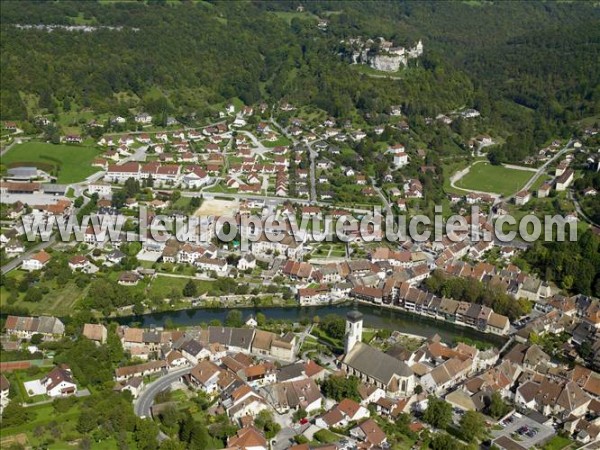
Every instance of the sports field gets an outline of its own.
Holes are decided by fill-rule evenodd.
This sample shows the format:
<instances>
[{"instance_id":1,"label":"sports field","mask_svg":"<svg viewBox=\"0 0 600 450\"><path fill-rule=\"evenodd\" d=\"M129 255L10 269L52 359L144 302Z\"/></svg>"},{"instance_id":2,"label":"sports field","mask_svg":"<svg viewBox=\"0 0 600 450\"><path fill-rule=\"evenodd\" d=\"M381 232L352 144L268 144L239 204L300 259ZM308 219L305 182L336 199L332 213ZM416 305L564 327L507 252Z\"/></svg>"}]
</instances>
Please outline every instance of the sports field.
<instances>
[{"instance_id":1,"label":"sports field","mask_svg":"<svg viewBox=\"0 0 600 450\"><path fill-rule=\"evenodd\" d=\"M66 184L81 181L100 169L91 166L92 160L99 155L99 151L93 148L89 147L73 145L57 145L41 142L28 142L16 145L7 152L2 158L2 164L7 167L24 166L35 166L53 175L57 176L57 183Z\"/></svg>"},{"instance_id":2,"label":"sports field","mask_svg":"<svg viewBox=\"0 0 600 450\"><path fill-rule=\"evenodd\" d=\"M500 194L504 196L509 196L519 191L535 173L524 170L512 169L501 166L497 166L486 163L480 163L472 166L467 174L456 182L456 186L462 188Z\"/></svg>"}]
</instances>

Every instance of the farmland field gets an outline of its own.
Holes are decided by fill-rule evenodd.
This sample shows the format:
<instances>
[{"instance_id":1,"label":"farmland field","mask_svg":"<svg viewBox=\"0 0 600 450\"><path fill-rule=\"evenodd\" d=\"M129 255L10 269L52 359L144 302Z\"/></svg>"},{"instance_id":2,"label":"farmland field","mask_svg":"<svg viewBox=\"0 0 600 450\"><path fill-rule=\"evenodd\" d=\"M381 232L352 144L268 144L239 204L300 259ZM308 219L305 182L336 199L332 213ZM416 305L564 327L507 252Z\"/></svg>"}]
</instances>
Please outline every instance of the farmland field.
<instances>
[{"instance_id":1,"label":"farmland field","mask_svg":"<svg viewBox=\"0 0 600 450\"><path fill-rule=\"evenodd\" d=\"M462 188L500 194L505 196L509 196L519 191L534 174L533 172L509 168L483 163L473 165L465 176L456 182L456 186Z\"/></svg>"},{"instance_id":2,"label":"farmland field","mask_svg":"<svg viewBox=\"0 0 600 450\"><path fill-rule=\"evenodd\" d=\"M57 176L57 182L65 184L82 181L87 177L100 170L91 166L91 161L100 153L95 149L90 147L71 145L56 145L40 142L27 142L22 144L16 145L5 155L2 158L2 164L8 167L13 167L19 165L34 165L42 170L49 171L51 175Z\"/></svg>"}]
</instances>

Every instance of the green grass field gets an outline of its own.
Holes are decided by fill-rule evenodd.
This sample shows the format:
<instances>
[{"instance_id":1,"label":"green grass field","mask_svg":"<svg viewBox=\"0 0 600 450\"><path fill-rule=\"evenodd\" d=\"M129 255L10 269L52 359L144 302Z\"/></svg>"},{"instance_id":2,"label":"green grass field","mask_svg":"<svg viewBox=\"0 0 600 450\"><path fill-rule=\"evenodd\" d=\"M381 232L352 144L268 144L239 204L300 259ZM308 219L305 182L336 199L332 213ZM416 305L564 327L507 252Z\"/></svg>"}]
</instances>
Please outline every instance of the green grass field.
<instances>
[{"instance_id":1,"label":"green grass field","mask_svg":"<svg viewBox=\"0 0 600 450\"><path fill-rule=\"evenodd\" d=\"M505 196L509 196L519 191L533 175L533 172L507 168L484 163L474 164L466 175L456 183L456 186L463 188L501 194Z\"/></svg>"},{"instance_id":2,"label":"green grass field","mask_svg":"<svg viewBox=\"0 0 600 450\"><path fill-rule=\"evenodd\" d=\"M291 144L290 140L284 136L280 136L276 141L262 141L262 143L265 147L269 148L273 148L277 146L287 146Z\"/></svg>"},{"instance_id":3,"label":"green grass field","mask_svg":"<svg viewBox=\"0 0 600 450\"><path fill-rule=\"evenodd\" d=\"M14 305L19 306L26 307L32 315L36 315L49 314L61 317L68 316L73 313L77 304L87 294L87 287L82 289L76 286L75 281L70 281L66 284L62 286L58 286L55 281L46 282L42 281L39 286L49 287L49 291L40 302L29 302L24 300L25 293L19 293L18 298ZM0 307L10 304L9 297L9 293L4 287L0 287ZM18 280L22 279L24 272L17 270L13 270L6 276Z\"/></svg>"},{"instance_id":4,"label":"green grass field","mask_svg":"<svg viewBox=\"0 0 600 450\"><path fill-rule=\"evenodd\" d=\"M560 436L555 436L543 446L543 450L560 450L568 446L574 442L570 439Z\"/></svg>"},{"instance_id":5,"label":"green grass field","mask_svg":"<svg viewBox=\"0 0 600 450\"><path fill-rule=\"evenodd\" d=\"M27 142L14 146L2 159L2 164L9 167L22 164L25 165L34 165L43 170L50 170L54 176L57 174L58 182L67 184L84 180L85 178L98 171L98 169L91 166L91 162L99 153L96 149L89 147L70 145L56 145L40 142Z\"/></svg>"}]
</instances>

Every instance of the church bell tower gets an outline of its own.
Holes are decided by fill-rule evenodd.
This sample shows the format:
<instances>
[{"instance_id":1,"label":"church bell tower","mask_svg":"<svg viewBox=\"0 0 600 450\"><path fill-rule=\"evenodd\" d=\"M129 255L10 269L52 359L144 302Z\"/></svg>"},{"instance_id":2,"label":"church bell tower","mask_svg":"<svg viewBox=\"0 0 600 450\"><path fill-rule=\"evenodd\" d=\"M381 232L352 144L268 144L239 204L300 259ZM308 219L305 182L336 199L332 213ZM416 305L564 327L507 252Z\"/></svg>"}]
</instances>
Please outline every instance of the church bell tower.
<instances>
[{"instance_id":1,"label":"church bell tower","mask_svg":"<svg viewBox=\"0 0 600 450\"><path fill-rule=\"evenodd\" d=\"M345 354L347 355L353 348L357 342L362 342L363 316L355 307L353 310L348 312L346 317L345 340Z\"/></svg>"}]
</instances>

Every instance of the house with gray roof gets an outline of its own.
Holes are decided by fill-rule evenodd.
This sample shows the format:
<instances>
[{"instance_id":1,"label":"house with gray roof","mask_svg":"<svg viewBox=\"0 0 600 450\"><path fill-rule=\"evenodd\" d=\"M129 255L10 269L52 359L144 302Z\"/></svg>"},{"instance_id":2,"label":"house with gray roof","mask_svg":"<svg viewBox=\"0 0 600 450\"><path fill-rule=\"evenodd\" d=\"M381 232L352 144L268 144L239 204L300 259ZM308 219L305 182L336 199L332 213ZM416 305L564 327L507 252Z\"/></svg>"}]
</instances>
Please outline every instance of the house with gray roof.
<instances>
[{"instance_id":1,"label":"house with gray roof","mask_svg":"<svg viewBox=\"0 0 600 450\"><path fill-rule=\"evenodd\" d=\"M235 350L239 351L250 352L251 345L254 337L255 330L250 328L232 328L231 331L230 340L228 345L231 350Z\"/></svg>"}]
</instances>

